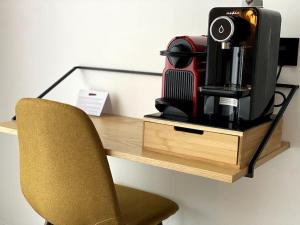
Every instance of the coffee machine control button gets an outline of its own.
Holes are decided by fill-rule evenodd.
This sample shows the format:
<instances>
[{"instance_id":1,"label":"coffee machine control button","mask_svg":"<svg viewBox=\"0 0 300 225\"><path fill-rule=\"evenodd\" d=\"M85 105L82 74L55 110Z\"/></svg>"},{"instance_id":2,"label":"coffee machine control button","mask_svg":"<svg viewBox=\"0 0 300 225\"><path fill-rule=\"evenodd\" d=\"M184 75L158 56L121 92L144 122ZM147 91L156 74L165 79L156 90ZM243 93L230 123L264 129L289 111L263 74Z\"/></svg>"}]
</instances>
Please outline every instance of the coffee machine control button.
<instances>
[{"instance_id":1,"label":"coffee machine control button","mask_svg":"<svg viewBox=\"0 0 300 225\"><path fill-rule=\"evenodd\" d=\"M213 20L210 27L210 34L213 39L218 42L224 42L229 41L232 36L233 36L235 27L234 24L233 20L230 17L226 16L220 16Z\"/></svg>"}]
</instances>

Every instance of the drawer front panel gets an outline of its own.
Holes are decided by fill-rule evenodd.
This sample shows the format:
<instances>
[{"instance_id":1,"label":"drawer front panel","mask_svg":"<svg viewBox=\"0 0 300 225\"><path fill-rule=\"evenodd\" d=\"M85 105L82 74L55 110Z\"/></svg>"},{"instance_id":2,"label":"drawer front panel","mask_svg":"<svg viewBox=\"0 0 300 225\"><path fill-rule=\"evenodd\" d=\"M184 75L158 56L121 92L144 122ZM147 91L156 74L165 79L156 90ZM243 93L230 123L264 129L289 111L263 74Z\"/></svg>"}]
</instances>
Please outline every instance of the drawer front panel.
<instances>
[{"instance_id":1,"label":"drawer front panel","mask_svg":"<svg viewBox=\"0 0 300 225\"><path fill-rule=\"evenodd\" d=\"M148 148L155 151L160 151L164 153L181 156L187 158L200 158L236 165L238 152L239 138L238 136L216 133L212 132L195 130L167 125L149 122L144 122L144 147Z\"/></svg>"}]
</instances>

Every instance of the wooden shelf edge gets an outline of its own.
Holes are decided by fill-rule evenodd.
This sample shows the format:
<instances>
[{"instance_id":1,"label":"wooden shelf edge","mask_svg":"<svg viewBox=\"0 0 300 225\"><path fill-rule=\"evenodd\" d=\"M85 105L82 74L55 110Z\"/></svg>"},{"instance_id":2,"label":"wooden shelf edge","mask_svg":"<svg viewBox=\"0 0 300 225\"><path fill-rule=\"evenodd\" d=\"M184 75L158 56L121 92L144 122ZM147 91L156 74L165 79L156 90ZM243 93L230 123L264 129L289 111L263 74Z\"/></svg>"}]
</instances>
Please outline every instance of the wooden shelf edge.
<instances>
[{"instance_id":1,"label":"wooden shelf edge","mask_svg":"<svg viewBox=\"0 0 300 225\"><path fill-rule=\"evenodd\" d=\"M0 125L0 133L4 133L8 134L17 135L17 133L16 122L14 121L10 121L6 122L1 122Z\"/></svg>"},{"instance_id":2,"label":"wooden shelf edge","mask_svg":"<svg viewBox=\"0 0 300 225\"><path fill-rule=\"evenodd\" d=\"M164 154L165 160L160 160L155 157L158 153L151 153L152 157L126 152L111 150L106 150L108 155L114 157L128 160L140 163L158 167L168 169L179 172L211 179L228 183L233 183L246 175L247 171L247 168L242 169L238 169L223 167L224 171L222 173L222 167L217 165L215 170L211 170L204 168L207 166L205 163L198 161L204 165L202 169L200 165L196 167L191 166L178 163L174 160L176 157L165 155ZM282 142L281 148L280 147L269 154L260 159L256 164L256 168L262 165L278 155L288 149L291 145L287 142ZM160 156L163 154L159 153Z\"/></svg>"},{"instance_id":3,"label":"wooden shelf edge","mask_svg":"<svg viewBox=\"0 0 300 225\"><path fill-rule=\"evenodd\" d=\"M147 157L126 152L117 151L111 150L106 150L107 155L113 157L119 158L136 162L157 167L171 170L188 174L198 176L228 183L233 183L233 177L232 175L216 171L204 169L198 167L194 167L177 163L171 160L160 160L155 158ZM165 155L163 155L171 159L176 157ZM161 153L158 154L162 155Z\"/></svg>"},{"instance_id":4,"label":"wooden shelf edge","mask_svg":"<svg viewBox=\"0 0 300 225\"><path fill-rule=\"evenodd\" d=\"M189 123L182 122L172 121L167 120L144 117L143 120L148 122L157 123L168 125L184 127L185 128L189 128L193 129L206 131L218 133L231 135L242 136L243 136L243 132L239 131L230 130L221 128L218 128L201 125Z\"/></svg>"}]
</instances>

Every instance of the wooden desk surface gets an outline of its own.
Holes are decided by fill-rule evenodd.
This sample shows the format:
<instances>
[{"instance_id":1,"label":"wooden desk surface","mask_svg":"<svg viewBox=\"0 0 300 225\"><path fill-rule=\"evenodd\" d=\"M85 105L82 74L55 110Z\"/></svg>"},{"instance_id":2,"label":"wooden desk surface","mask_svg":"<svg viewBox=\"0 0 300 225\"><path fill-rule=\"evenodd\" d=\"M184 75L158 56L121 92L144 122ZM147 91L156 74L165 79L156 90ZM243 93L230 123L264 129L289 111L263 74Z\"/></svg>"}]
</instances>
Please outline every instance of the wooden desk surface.
<instances>
[{"instance_id":1,"label":"wooden desk surface","mask_svg":"<svg viewBox=\"0 0 300 225\"><path fill-rule=\"evenodd\" d=\"M143 132L143 120L139 119L119 116L108 115L104 115L100 117L91 117L92 120L99 134L108 155L114 157L125 159L141 163L182 172L225 182L232 183L242 177L247 173L246 169L239 169L222 165L216 165L205 161L186 159L154 152L142 148ZM0 122L0 132L17 135L16 121ZM289 148L289 143L283 141L282 144L277 150L261 159L257 162L257 167Z\"/></svg>"}]
</instances>

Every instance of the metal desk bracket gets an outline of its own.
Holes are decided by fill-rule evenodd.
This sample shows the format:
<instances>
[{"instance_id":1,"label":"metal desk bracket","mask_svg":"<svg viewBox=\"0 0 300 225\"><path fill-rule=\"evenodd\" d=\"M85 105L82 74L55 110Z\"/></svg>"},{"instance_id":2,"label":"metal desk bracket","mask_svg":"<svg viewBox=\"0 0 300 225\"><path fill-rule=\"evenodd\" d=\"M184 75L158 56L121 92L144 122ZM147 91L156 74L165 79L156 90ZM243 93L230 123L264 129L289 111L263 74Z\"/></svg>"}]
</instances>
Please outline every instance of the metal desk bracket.
<instances>
[{"instance_id":1,"label":"metal desk bracket","mask_svg":"<svg viewBox=\"0 0 300 225\"><path fill-rule=\"evenodd\" d=\"M300 85L281 84L277 84L276 87L290 89L290 91L288 95L284 101L279 111L275 116L269 128L262 141L258 147L248 167L248 172L245 177L254 178L254 171L256 163L273 133L278 123L281 119L288 106ZM162 73L150 72L141 71L127 70L107 68L96 67L80 66L75 66L60 78L36 98L42 98L68 77L77 70L85 70L98 71L111 72L129 74L133 74L153 76L162 76ZM16 115L11 119L16 121Z\"/></svg>"},{"instance_id":2,"label":"metal desk bracket","mask_svg":"<svg viewBox=\"0 0 300 225\"><path fill-rule=\"evenodd\" d=\"M248 172L245 177L253 178L254 176L254 171L256 163L264 149L277 125L283 116L283 115L292 99L294 95L299 87L298 85L282 84L277 83L276 87L290 89L290 91L288 95L282 104L282 105L279 111L275 116L269 128L262 141L258 147L254 155L249 164L248 168Z\"/></svg>"}]
</instances>

